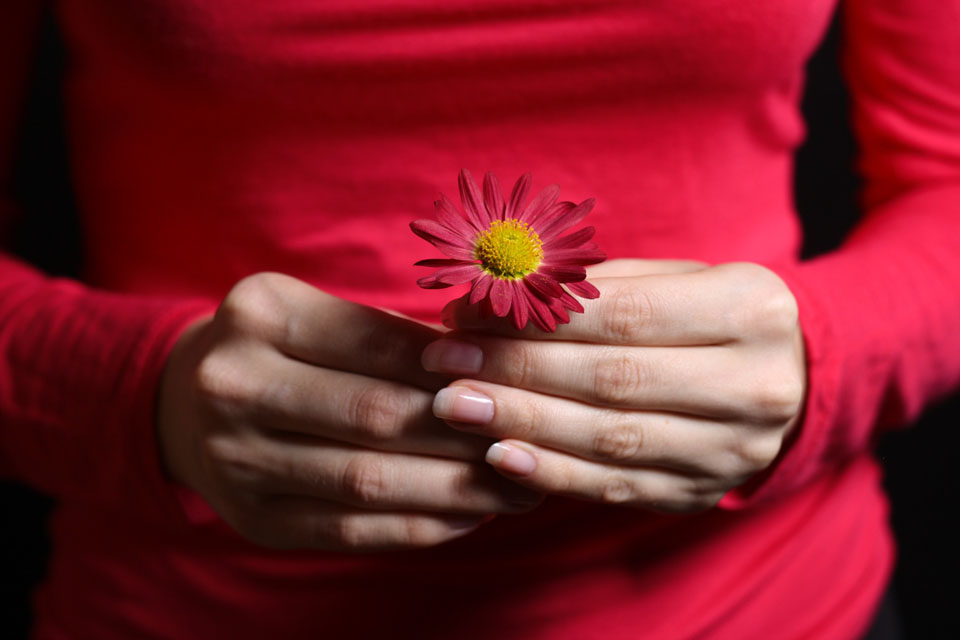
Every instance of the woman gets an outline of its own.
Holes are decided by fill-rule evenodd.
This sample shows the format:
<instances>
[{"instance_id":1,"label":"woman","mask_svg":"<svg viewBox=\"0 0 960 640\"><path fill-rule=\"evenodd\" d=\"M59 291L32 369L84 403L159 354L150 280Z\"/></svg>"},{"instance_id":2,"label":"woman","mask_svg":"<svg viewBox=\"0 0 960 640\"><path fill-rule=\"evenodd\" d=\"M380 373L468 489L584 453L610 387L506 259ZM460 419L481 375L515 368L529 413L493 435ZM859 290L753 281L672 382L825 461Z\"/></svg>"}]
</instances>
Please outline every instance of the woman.
<instances>
[{"instance_id":1,"label":"woman","mask_svg":"<svg viewBox=\"0 0 960 640\"><path fill-rule=\"evenodd\" d=\"M72 162L86 245L83 283L50 280L9 257L0 262L0 315L3 319L3 471L58 496L50 574L37 596L37 637L364 637L857 638L868 628L888 579L894 553L870 442L880 430L906 421L960 380L960 351L953 327L960 318L960 108L956 3L863 0L844 2L845 58L862 152L865 219L843 248L811 263L797 262L798 230L790 197L791 156L804 134L797 106L805 60L823 34L835 2L770 3L446 2L208 3L192 0L66 2L56 5L70 60L66 86ZM447 336L434 323L446 298L416 289L414 261L439 255L406 230L461 166L560 184L564 200L598 199L590 220L610 261L590 271L600 296L553 333L512 329L461 300L446 310ZM17 7L4 35L27 49L35 7ZM22 67L5 70L5 122L13 122ZM461 190L471 211L471 178L463 173Z\"/></svg>"}]
</instances>

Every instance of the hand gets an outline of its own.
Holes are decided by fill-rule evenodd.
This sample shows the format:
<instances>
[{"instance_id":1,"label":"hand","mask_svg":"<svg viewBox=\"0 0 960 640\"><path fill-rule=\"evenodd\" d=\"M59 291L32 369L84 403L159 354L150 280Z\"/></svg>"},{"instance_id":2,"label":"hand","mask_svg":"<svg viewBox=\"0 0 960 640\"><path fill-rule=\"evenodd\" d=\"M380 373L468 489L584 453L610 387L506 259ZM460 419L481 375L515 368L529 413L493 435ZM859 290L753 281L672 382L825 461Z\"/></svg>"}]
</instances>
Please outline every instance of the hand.
<instances>
[{"instance_id":1,"label":"hand","mask_svg":"<svg viewBox=\"0 0 960 640\"><path fill-rule=\"evenodd\" d=\"M481 434L502 440L488 451L487 460L503 474L536 491L608 503L619 503L673 512L695 511L713 507L725 493L771 465L800 416L805 390L804 346L795 300L780 278L764 267L744 262L709 267L694 262L621 260L599 265L589 277L602 293L597 301L585 301L586 311L549 335L531 327L519 332L498 318L483 319L461 298L445 310L446 324L460 329L425 348L422 358L426 370L467 376L436 395L434 413L462 432Z\"/></svg>"},{"instance_id":2,"label":"hand","mask_svg":"<svg viewBox=\"0 0 960 640\"><path fill-rule=\"evenodd\" d=\"M177 342L164 371L159 394L157 431L164 463L171 477L200 493L227 523L248 539L270 547L304 547L358 551L431 545L461 536L475 528L489 515L532 509L540 496L500 477L482 461L490 441L477 435L453 433L429 413L433 392L448 381L444 377L422 371L418 362L421 349L441 334L426 326L330 296L300 281L277 274L257 274L236 284L214 315L190 327Z\"/></svg>"}]
</instances>

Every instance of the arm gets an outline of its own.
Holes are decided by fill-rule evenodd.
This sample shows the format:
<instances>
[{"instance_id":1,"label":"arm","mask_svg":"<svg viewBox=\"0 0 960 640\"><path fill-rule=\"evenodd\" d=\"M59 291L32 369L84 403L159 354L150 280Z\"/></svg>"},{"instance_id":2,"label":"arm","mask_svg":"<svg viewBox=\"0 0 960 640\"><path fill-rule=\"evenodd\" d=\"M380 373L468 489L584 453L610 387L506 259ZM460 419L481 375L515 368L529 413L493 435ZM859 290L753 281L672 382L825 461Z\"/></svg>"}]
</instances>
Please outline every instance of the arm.
<instances>
[{"instance_id":1,"label":"arm","mask_svg":"<svg viewBox=\"0 0 960 640\"><path fill-rule=\"evenodd\" d=\"M527 486L551 493L679 511L711 507L740 508L796 490L824 471L867 452L879 430L912 420L928 401L960 385L960 164L960 4L895 0L851 0L846 8L847 40L846 65L854 100L854 118L863 153L865 219L839 251L801 265L725 265L690 271L683 264L657 265L649 261L600 267L624 272L594 281L604 294L587 311L551 335L517 332L478 318L461 303L452 308L451 323L460 329L481 329L509 336L509 340L466 334L461 337L483 354L474 370L451 370L447 340L427 348L423 359L428 368L473 377L438 395L435 411L458 428L482 432L507 440L489 453L491 463Z\"/></svg>"},{"instance_id":2,"label":"arm","mask_svg":"<svg viewBox=\"0 0 960 640\"><path fill-rule=\"evenodd\" d=\"M0 472L73 502L107 504L178 527L207 521L210 511L182 486L194 490L243 536L267 546L362 550L430 545L467 534L493 514L526 511L541 497L504 479L482 463L485 439L450 432L428 413L431 391L444 382L417 367L418 352L439 334L428 327L329 296L300 281L277 274L250 276L234 287L213 316L211 301L161 298L94 290L71 280L50 278L4 253L0 258ZM11 149L24 69L10 66L3 77L5 159ZM11 38L28 30L23 24L0 12L0 30L9 29ZM30 39L20 41L26 58Z\"/></svg>"},{"instance_id":3,"label":"arm","mask_svg":"<svg viewBox=\"0 0 960 640\"><path fill-rule=\"evenodd\" d=\"M168 349L184 324L210 306L206 303L139 298L89 290L78 283L49 277L0 251L0 473L26 482L47 492L91 501L144 499L144 492L159 494L163 480L155 457L152 433L152 392ZM4 44L4 62L0 69L0 241L6 240L17 212L11 196L12 157L37 33L44 8L43 2L5 3L0 11L0 39Z\"/></svg>"},{"instance_id":4,"label":"arm","mask_svg":"<svg viewBox=\"0 0 960 640\"><path fill-rule=\"evenodd\" d=\"M850 0L845 5L844 64L853 104L853 122L860 146L860 169L864 178L864 219L840 250L794 268L776 268L798 300L811 370L805 416L794 443L765 482L728 496L723 504L736 507L755 489L755 500L801 485L826 467L869 449L879 430L910 423L930 401L960 386L960 228L960 37L960 2L914 2L907 0Z\"/></svg>"}]
</instances>

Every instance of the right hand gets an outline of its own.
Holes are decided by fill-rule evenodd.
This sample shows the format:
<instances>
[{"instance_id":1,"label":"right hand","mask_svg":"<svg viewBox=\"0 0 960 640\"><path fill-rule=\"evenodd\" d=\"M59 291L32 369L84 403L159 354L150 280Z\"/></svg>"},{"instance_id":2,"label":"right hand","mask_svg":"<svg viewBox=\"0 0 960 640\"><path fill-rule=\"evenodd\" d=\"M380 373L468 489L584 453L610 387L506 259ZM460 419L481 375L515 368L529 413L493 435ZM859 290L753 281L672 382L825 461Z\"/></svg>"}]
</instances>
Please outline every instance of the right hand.
<instances>
[{"instance_id":1,"label":"right hand","mask_svg":"<svg viewBox=\"0 0 960 640\"><path fill-rule=\"evenodd\" d=\"M189 327L175 345L163 373L158 397L157 432L164 466L173 479L200 493L227 523L247 539L268 547L363 551L430 546L470 533L491 514L521 512L533 508L541 497L502 478L483 461L492 439L452 431L431 414L433 395L450 381L420 368L420 351L441 334L430 327L331 296L301 281L280 274L262 273L241 280L227 295L215 315Z\"/></svg>"}]
</instances>

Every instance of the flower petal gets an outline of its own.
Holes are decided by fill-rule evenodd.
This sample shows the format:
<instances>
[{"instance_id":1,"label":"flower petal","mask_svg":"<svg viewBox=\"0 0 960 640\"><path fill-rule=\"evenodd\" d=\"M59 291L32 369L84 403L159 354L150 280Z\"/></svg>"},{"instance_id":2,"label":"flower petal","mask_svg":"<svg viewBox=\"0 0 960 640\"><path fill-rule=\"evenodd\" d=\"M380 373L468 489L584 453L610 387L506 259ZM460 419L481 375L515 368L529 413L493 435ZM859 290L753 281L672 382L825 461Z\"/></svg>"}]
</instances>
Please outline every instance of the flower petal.
<instances>
[{"instance_id":1,"label":"flower petal","mask_svg":"<svg viewBox=\"0 0 960 640\"><path fill-rule=\"evenodd\" d=\"M440 198L434 202L436 216L439 222L464 237L465 240L472 241L472 239L480 229L475 228L472 224L463 214L458 211L454 205L445 195L441 194Z\"/></svg>"},{"instance_id":2,"label":"flower petal","mask_svg":"<svg viewBox=\"0 0 960 640\"><path fill-rule=\"evenodd\" d=\"M417 279L417 283L421 288L430 289L436 289L447 288L453 285L438 281L435 273L430 275Z\"/></svg>"},{"instance_id":3,"label":"flower petal","mask_svg":"<svg viewBox=\"0 0 960 640\"><path fill-rule=\"evenodd\" d=\"M596 264L606 260L606 254L598 249L586 248L581 247L579 248L571 248L558 250L554 249L544 252L544 262L548 264L587 265Z\"/></svg>"},{"instance_id":4,"label":"flower petal","mask_svg":"<svg viewBox=\"0 0 960 640\"><path fill-rule=\"evenodd\" d=\"M479 231L487 228L491 220L486 211L480 190L468 169L462 169L459 176L458 182L461 200L469 221L470 219Z\"/></svg>"},{"instance_id":5,"label":"flower petal","mask_svg":"<svg viewBox=\"0 0 960 640\"><path fill-rule=\"evenodd\" d=\"M417 220L409 224L414 233L431 243L449 257L468 261L475 260L472 247L462 238L446 227L433 220Z\"/></svg>"},{"instance_id":6,"label":"flower petal","mask_svg":"<svg viewBox=\"0 0 960 640\"><path fill-rule=\"evenodd\" d=\"M544 250L553 249L562 249L580 246L586 243L594 236L596 229L592 226L588 226L566 236L556 237L548 243L544 243Z\"/></svg>"},{"instance_id":7,"label":"flower petal","mask_svg":"<svg viewBox=\"0 0 960 640\"><path fill-rule=\"evenodd\" d=\"M511 318L516 329L521 330L525 327L530 316L530 307L526 297L523 291L526 287L521 283L515 283L510 287L512 294L512 311Z\"/></svg>"},{"instance_id":8,"label":"flower petal","mask_svg":"<svg viewBox=\"0 0 960 640\"><path fill-rule=\"evenodd\" d=\"M577 207L574 203L566 201L562 201L554 204L544 210L542 214L536 220L537 229L542 230L551 226L557 219L569 215Z\"/></svg>"},{"instance_id":9,"label":"flower petal","mask_svg":"<svg viewBox=\"0 0 960 640\"><path fill-rule=\"evenodd\" d=\"M493 283L494 278L488 275L482 274L474 283L470 293L469 300L469 304L476 304L485 298L488 294Z\"/></svg>"},{"instance_id":10,"label":"flower petal","mask_svg":"<svg viewBox=\"0 0 960 640\"><path fill-rule=\"evenodd\" d=\"M413 266L434 267L445 267L466 264L470 264L462 260L454 259L426 259L415 262Z\"/></svg>"},{"instance_id":11,"label":"flower petal","mask_svg":"<svg viewBox=\"0 0 960 640\"><path fill-rule=\"evenodd\" d=\"M461 265L446 267L437 270L434 275L439 282L450 285L456 285L471 281L479 275L481 267L477 264L461 264Z\"/></svg>"},{"instance_id":12,"label":"flower petal","mask_svg":"<svg viewBox=\"0 0 960 640\"><path fill-rule=\"evenodd\" d=\"M566 283L566 287L574 294L587 299L595 299L599 297L600 293L596 287L585 280L580 282L574 282Z\"/></svg>"},{"instance_id":13,"label":"flower petal","mask_svg":"<svg viewBox=\"0 0 960 640\"><path fill-rule=\"evenodd\" d=\"M558 198L560 189L558 185L551 185L543 189L536 197L535 196L520 215L518 219L531 225L541 216L543 212L552 206Z\"/></svg>"},{"instance_id":14,"label":"flower petal","mask_svg":"<svg viewBox=\"0 0 960 640\"><path fill-rule=\"evenodd\" d=\"M521 290L528 303L531 311L530 318L538 328L544 331L551 332L555 331L556 327L556 322L553 314L545 302L538 297L529 287L525 286Z\"/></svg>"},{"instance_id":15,"label":"flower petal","mask_svg":"<svg viewBox=\"0 0 960 640\"><path fill-rule=\"evenodd\" d=\"M491 220L503 220L505 206L502 191L497 177L491 172L487 172L484 178L483 190L484 200L487 212Z\"/></svg>"},{"instance_id":16,"label":"flower petal","mask_svg":"<svg viewBox=\"0 0 960 640\"><path fill-rule=\"evenodd\" d=\"M569 315L563 305L559 298L550 298L545 301L551 312L556 318L557 324L567 324L570 320Z\"/></svg>"},{"instance_id":17,"label":"flower petal","mask_svg":"<svg viewBox=\"0 0 960 640\"><path fill-rule=\"evenodd\" d=\"M535 272L524 277L529 287L544 297L558 297L564 292L556 280Z\"/></svg>"},{"instance_id":18,"label":"flower petal","mask_svg":"<svg viewBox=\"0 0 960 640\"><path fill-rule=\"evenodd\" d=\"M584 313L584 308L581 303L568 293L565 290L558 298L564 308L579 313Z\"/></svg>"},{"instance_id":19,"label":"flower petal","mask_svg":"<svg viewBox=\"0 0 960 640\"><path fill-rule=\"evenodd\" d=\"M528 193L531 180L531 173L525 173L518 179L513 188L510 199L505 214L505 219L518 219L521 208Z\"/></svg>"},{"instance_id":20,"label":"flower petal","mask_svg":"<svg viewBox=\"0 0 960 640\"><path fill-rule=\"evenodd\" d=\"M498 278L493 278L492 286L488 298L490 302L493 313L499 317L504 317L509 313L512 299L512 293L510 290L511 283L506 280Z\"/></svg>"},{"instance_id":21,"label":"flower petal","mask_svg":"<svg viewBox=\"0 0 960 640\"><path fill-rule=\"evenodd\" d=\"M549 224L538 229L538 233L541 239L544 243L548 242L563 232L579 222L591 211L596 202L594 198L589 198L578 205L570 212L566 215L552 220Z\"/></svg>"},{"instance_id":22,"label":"flower petal","mask_svg":"<svg viewBox=\"0 0 960 640\"><path fill-rule=\"evenodd\" d=\"M586 278L586 271L584 267L575 265L541 265L538 272L551 278L561 283L580 282Z\"/></svg>"}]
</instances>

